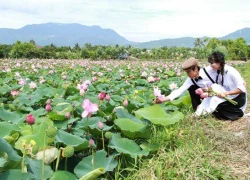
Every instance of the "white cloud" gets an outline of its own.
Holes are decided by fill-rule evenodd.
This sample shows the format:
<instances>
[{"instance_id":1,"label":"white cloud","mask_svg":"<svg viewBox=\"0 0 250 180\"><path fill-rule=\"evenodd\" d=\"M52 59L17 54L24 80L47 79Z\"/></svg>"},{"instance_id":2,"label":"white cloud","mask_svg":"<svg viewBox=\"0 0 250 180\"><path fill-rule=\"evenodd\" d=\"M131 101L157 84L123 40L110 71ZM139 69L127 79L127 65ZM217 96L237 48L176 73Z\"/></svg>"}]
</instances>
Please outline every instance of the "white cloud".
<instances>
[{"instance_id":1,"label":"white cloud","mask_svg":"<svg viewBox=\"0 0 250 180\"><path fill-rule=\"evenodd\" d=\"M121 0L94 0L90 1L84 0L42 0L38 1L30 0L9 0L0 2L0 28L6 27L9 28L20 28L28 24L34 24L51 22L66 23L79 23L85 25L98 25L104 28L109 28L114 30L127 39L133 41L147 41L167 38L171 38L187 36L197 37L206 36L211 36L220 37L239 29L246 27L250 27L250 15L249 10L250 4L250 0L188 0L173 0L129 0L125 1Z\"/></svg>"}]
</instances>

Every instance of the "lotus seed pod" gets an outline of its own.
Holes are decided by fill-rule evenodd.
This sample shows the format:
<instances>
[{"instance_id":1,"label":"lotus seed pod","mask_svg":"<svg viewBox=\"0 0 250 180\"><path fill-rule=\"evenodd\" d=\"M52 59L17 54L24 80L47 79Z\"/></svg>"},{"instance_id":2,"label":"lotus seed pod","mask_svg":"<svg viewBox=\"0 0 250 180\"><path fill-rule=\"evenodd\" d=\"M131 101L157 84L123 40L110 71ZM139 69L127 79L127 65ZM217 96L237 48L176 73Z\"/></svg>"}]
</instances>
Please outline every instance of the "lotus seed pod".
<instances>
[{"instance_id":1,"label":"lotus seed pod","mask_svg":"<svg viewBox=\"0 0 250 180\"><path fill-rule=\"evenodd\" d=\"M106 138L109 139L112 137L112 133L110 132L106 132L105 135Z\"/></svg>"},{"instance_id":2,"label":"lotus seed pod","mask_svg":"<svg viewBox=\"0 0 250 180\"><path fill-rule=\"evenodd\" d=\"M46 132L47 136L50 138L54 138L56 135L57 131L55 127L49 127Z\"/></svg>"},{"instance_id":3,"label":"lotus seed pod","mask_svg":"<svg viewBox=\"0 0 250 180\"><path fill-rule=\"evenodd\" d=\"M72 156L73 156L74 152L74 147L69 145L65 147L62 152L62 156L68 158Z\"/></svg>"},{"instance_id":4,"label":"lotus seed pod","mask_svg":"<svg viewBox=\"0 0 250 180\"><path fill-rule=\"evenodd\" d=\"M37 154L39 150L39 147L36 143L32 148L32 154L35 155Z\"/></svg>"}]
</instances>

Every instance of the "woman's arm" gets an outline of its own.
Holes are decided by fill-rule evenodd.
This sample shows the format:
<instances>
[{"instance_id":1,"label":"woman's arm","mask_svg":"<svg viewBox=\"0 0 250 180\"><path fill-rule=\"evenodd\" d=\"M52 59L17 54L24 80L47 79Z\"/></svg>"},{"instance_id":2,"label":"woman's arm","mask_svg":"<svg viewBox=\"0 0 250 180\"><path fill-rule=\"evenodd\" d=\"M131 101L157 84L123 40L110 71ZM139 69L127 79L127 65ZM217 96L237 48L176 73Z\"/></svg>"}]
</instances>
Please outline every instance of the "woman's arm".
<instances>
[{"instance_id":1,"label":"woman's arm","mask_svg":"<svg viewBox=\"0 0 250 180\"><path fill-rule=\"evenodd\" d=\"M237 88L237 89L234 90L221 92L217 94L217 96L223 98L229 95L234 95L242 93L242 91L241 90Z\"/></svg>"}]
</instances>

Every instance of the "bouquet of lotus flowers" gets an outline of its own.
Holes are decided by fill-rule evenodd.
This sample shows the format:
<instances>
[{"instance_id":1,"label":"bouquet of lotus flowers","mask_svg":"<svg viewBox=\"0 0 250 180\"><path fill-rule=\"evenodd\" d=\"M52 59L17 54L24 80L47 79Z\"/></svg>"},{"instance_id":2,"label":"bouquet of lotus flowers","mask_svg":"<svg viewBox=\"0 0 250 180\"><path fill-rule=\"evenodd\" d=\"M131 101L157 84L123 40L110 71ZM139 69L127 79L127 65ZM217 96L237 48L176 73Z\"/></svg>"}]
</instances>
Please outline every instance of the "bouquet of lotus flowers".
<instances>
[{"instance_id":1,"label":"bouquet of lotus flowers","mask_svg":"<svg viewBox=\"0 0 250 180\"><path fill-rule=\"evenodd\" d=\"M195 93L199 95L200 95L200 96L202 99L213 96L218 94L218 90L217 92L211 87L206 87L204 88L200 88L196 89ZM236 105L239 103L227 97L224 97L224 99L225 99L234 105Z\"/></svg>"}]
</instances>

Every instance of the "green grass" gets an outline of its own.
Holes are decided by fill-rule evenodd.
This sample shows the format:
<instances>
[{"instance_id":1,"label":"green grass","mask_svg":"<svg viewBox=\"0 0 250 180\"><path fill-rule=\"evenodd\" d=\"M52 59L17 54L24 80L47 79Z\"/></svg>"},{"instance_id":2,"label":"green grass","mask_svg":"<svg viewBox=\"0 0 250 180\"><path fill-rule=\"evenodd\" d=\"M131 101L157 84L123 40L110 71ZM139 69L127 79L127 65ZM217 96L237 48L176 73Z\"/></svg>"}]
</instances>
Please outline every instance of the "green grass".
<instances>
[{"instance_id":1,"label":"green grass","mask_svg":"<svg viewBox=\"0 0 250 180\"><path fill-rule=\"evenodd\" d=\"M138 170L130 174L127 179L142 179L140 180L149 179L230 179L230 177L227 173L227 171L220 162L224 158L223 154L215 150L214 140L204 134L203 126L205 122L201 119L193 119L190 117L188 117L180 123L175 125L170 128L167 133L163 130L157 133L167 134L170 133L170 136L166 135L162 137L165 142L162 145L160 149L152 158L142 161L142 164ZM209 119L214 122L208 122L210 126L219 126L217 122L211 118ZM206 122L210 120L208 119Z\"/></svg>"},{"instance_id":2,"label":"green grass","mask_svg":"<svg viewBox=\"0 0 250 180\"><path fill-rule=\"evenodd\" d=\"M185 119L177 124L171 126L167 128L155 128L154 136L151 141L160 143L161 147L157 152L150 157L141 159L136 167L131 170L126 178L121 179L134 180L158 180L193 179L236 179L245 179L248 177L249 173L244 176L236 174L230 167L234 166L234 164L227 164L231 160L228 161L229 157L226 146L230 146L234 147L241 142L232 140L232 132L225 128L225 124L228 128L231 126L230 122L225 122L214 119L212 116L206 117L194 118L190 116L191 112L185 115ZM246 82L248 91L250 88L250 78L249 74L250 70L250 63L249 63L235 67L239 70ZM242 172L247 171L242 166Z\"/></svg>"}]
</instances>

